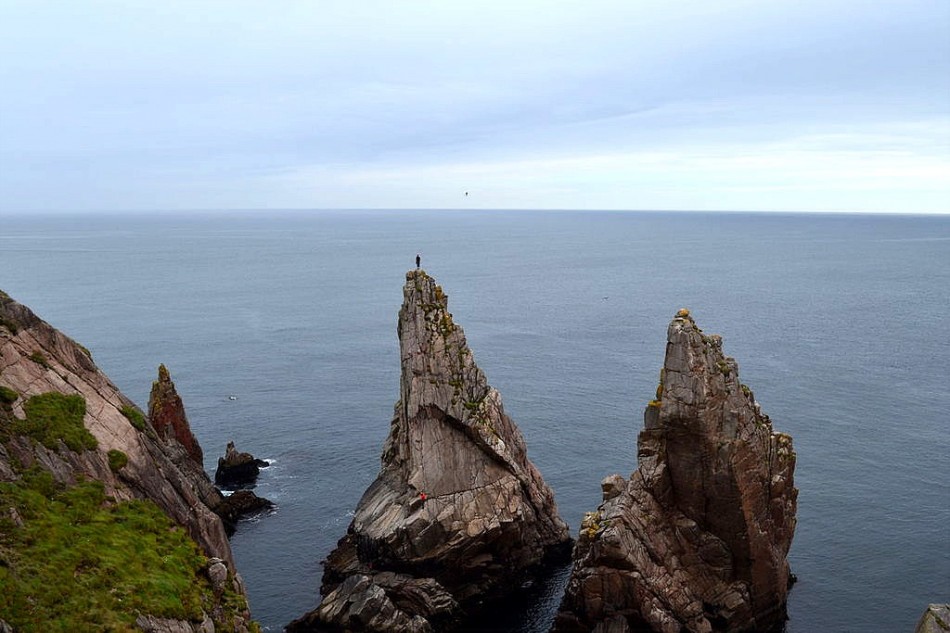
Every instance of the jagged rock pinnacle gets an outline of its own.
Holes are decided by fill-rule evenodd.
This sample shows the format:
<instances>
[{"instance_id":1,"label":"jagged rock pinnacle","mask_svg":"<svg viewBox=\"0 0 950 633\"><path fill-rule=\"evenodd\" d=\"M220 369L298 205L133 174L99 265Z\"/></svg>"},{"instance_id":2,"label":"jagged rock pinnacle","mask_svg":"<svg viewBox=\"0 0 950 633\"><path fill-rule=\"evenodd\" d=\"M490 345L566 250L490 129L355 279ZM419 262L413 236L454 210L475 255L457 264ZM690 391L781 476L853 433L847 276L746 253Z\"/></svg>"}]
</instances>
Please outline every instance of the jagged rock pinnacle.
<instances>
[{"instance_id":1,"label":"jagged rock pinnacle","mask_svg":"<svg viewBox=\"0 0 950 633\"><path fill-rule=\"evenodd\" d=\"M184 406L166 367L162 363L158 369L158 379L153 382L148 405L148 416L149 422L161 438L168 440L173 439L180 443L194 462L200 466L203 464L203 452L192 432L185 413Z\"/></svg>"},{"instance_id":2,"label":"jagged rock pinnacle","mask_svg":"<svg viewBox=\"0 0 950 633\"><path fill-rule=\"evenodd\" d=\"M421 269L408 271L398 323L401 369L400 396L382 454L380 474L360 500L348 533L326 561L321 607L293 625L295 630L355 617L346 604L398 605L405 628L387 630L428 630L454 617L459 603L496 596L512 588L550 552L570 541L567 525L558 516L553 494L527 457L523 436L504 411L501 398L475 363L461 327L453 321L443 289ZM390 576L398 572L421 584L415 591L425 599L408 602L399 592L414 586L407 579L394 584Z\"/></svg>"},{"instance_id":3,"label":"jagged rock pinnacle","mask_svg":"<svg viewBox=\"0 0 950 633\"><path fill-rule=\"evenodd\" d=\"M723 354L721 337L704 335L686 309L679 311L669 326L665 361L655 399L648 402L638 443L638 468L628 482L615 475L604 480L604 500L596 512L587 513L574 554L574 569L556 625L558 631L588 631L598 625L668 632L765 631L783 622L790 575L786 557L794 534L797 492L793 479L795 457L790 436L773 432L770 419L763 414L751 391L739 381L737 362Z\"/></svg>"}]
</instances>

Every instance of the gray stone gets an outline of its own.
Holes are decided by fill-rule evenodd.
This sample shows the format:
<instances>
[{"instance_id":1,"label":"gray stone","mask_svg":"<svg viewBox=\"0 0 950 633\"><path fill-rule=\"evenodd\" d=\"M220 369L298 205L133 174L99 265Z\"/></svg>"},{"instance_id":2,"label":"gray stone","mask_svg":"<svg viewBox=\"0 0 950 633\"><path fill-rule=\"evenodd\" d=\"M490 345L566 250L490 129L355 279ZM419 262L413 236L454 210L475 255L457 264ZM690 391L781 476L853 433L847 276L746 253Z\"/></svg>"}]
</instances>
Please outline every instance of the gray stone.
<instances>
[{"instance_id":1,"label":"gray stone","mask_svg":"<svg viewBox=\"0 0 950 633\"><path fill-rule=\"evenodd\" d=\"M220 594L225 589L228 578L228 567L219 559L213 558L209 560L209 565L207 571L207 575L216 594Z\"/></svg>"},{"instance_id":2,"label":"gray stone","mask_svg":"<svg viewBox=\"0 0 950 633\"><path fill-rule=\"evenodd\" d=\"M195 633L195 629L190 622L181 620L163 618L159 618L152 616L140 615L136 618L135 625L144 633Z\"/></svg>"},{"instance_id":3,"label":"gray stone","mask_svg":"<svg viewBox=\"0 0 950 633\"><path fill-rule=\"evenodd\" d=\"M794 532L797 494L793 478L795 457L790 436L773 431L770 419L762 413L750 390L739 382L737 362L723 355L721 336L705 336L685 309L676 315L668 329L666 356L656 397L647 407L638 441L638 468L627 483L616 474L603 480L604 500L596 511L586 514L574 552L574 567L555 625L557 631L614 631L620 614L631 630L702 633L715 630L744 631L767 630L783 621L790 576L787 557Z\"/></svg>"},{"instance_id":4,"label":"gray stone","mask_svg":"<svg viewBox=\"0 0 950 633\"><path fill-rule=\"evenodd\" d=\"M913 633L945 633L950 630L950 604L930 604L918 622L916 627Z\"/></svg>"},{"instance_id":5,"label":"gray stone","mask_svg":"<svg viewBox=\"0 0 950 633\"><path fill-rule=\"evenodd\" d=\"M321 592L326 598L313 618L344 628L342 616L361 623L353 630L371 630L371 620L354 615L353 609L387 608L384 598L389 597L407 617L405 627L417 627L416 616L433 624L433 614L455 609L453 604L501 595L515 587L548 554L570 542L568 527L559 517L552 492L527 456L524 439L514 422L505 414L500 394L490 386L474 360L461 327L454 322L441 287L421 269L407 273L403 302L398 321L401 365L400 396L383 450L381 472L361 498L347 534L327 559ZM436 592L431 586L415 584L413 592L398 592L383 574L393 571L445 589Z\"/></svg>"}]
</instances>

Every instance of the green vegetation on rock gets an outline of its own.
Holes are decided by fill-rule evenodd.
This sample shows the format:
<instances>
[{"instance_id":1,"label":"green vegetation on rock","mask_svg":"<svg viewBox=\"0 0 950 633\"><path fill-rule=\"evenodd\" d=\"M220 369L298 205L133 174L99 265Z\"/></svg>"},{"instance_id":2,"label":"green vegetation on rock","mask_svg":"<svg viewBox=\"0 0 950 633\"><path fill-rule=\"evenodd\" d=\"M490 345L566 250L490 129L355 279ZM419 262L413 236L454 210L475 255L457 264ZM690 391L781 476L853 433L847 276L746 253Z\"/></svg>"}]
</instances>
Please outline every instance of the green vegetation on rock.
<instances>
[{"instance_id":1,"label":"green vegetation on rock","mask_svg":"<svg viewBox=\"0 0 950 633\"><path fill-rule=\"evenodd\" d=\"M18 399L19 395L16 391L5 386L0 385L0 403L8 404L12 404Z\"/></svg>"},{"instance_id":2,"label":"green vegetation on rock","mask_svg":"<svg viewBox=\"0 0 950 633\"><path fill-rule=\"evenodd\" d=\"M228 587L218 600L204 571L209 563L183 528L174 524L156 505L147 501L132 501L110 504L100 482L83 482L67 488L57 485L48 472L32 468L17 482L0 484L0 613L18 632L131 631L139 614L201 622L202 610L209 614L217 603L225 606L225 620L217 630L229 630L233 614L246 608L245 600Z\"/></svg>"},{"instance_id":3,"label":"green vegetation on rock","mask_svg":"<svg viewBox=\"0 0 950 633\"><path fill-rule=\"evenodd\" d=\"M11 334L15 335L19 332L19 327L17 323L13 320L3 315L0 315L0 326L5 327Z\"/></svg>"},{"instance_id":4,"label":"green vegetation on rock","mask_svg":"<svg viewBox=\"0 0 950 633\"><path fill-rule=\"evenodd\" d=\"M135 428L141 431L145 430L146 421L143 415L137 408L127 405L123 405L120 410L122 414L126 417Z\"/></svg>"},{"instance_id":5,"label":"green vegetation on rock","mask_svg":"<svg viewBox=\"0 0 950 633\"><path fill-rule=\"evenodd\" d=\"M50 368L50 364L44 353L38 350L34 350L28 358L38 364L48 369Z\"/></svg>"},{"instance_id":6,"label":"green vegetation on rock","mask_svg":"<svg viewBox=\"0 0 950 633\"><path fill-rule=\"evenodd\" d=\"M97 440L83 425L83 419L86 412L86 401L81 395L66 395L55 392L49 392L31 397L24 405L26 419L14 421L12 432L31 437L48 448L55 449L59 439L63 441L69 449L76 452L97 447Z\"/></svg>"},{"instance_id":7,"label":"green vegetation on rock","mask_svg":"<svg viewBox=\"0 0 950 633\"><path fill-rule=\"evenodd\" d=\"M110 449L107 454L110 468L113 472L117 472L127 465L128 461L128 456L123 451L115 449Z\"/></svg>"}]
</instances>

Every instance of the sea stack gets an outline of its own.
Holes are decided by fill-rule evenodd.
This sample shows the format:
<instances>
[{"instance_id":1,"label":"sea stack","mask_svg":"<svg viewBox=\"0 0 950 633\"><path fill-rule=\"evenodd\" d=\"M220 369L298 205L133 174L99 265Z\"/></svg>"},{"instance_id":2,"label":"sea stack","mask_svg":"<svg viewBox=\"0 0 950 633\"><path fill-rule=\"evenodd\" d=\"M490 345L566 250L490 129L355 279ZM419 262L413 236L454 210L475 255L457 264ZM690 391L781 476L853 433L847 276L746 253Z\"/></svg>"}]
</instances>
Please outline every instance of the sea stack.
<instances>
[{"instance_id":1,"label":"sea stack","mask_svg":"<svg viewBox=\"0 0 950 633\"><path fill-rule=\"evenodd\" d=\"M270 466L267 461L256 458L248 452L238 452L233 441L229 441L226 447L226 454L218 459L215 475L215 483L225 489L236 489L247 486L254 486L261 469Z\"/></svg>"},{"instance_id":2,"label":"sea stack","mask_svg":"<svg viewBox=\"0 0 950 633\"><path fill-rule=\"evenodd\" d=\"M603 501L597 510L585 516L575 548L572 575L555 624L555 631L655 631L665 633L727 631L768 631L781 626L786 617L785 605L791 577L786 557L794 534L797 492L793 479L796 458L790 436L773 431L769 417L762 412L750 389L739 381L737 362L723 354L721 337L703 334L687 310L681 310L669 325L665 361L655 399L648 402L638 443L638 467L628 481L615 474L602 481Z\"/></svg>"},{"instance_id":3,"label":"sea stack","mask_svg":"<svg viewBox=\"0 0 950 633\"><path fill-rule=\"evenodd\" d=\"M166 441L175 440L183 447L190 458L199 466L203 466L203 453L201 448L190 428L182 401L165 365L161 364L158 369L158 379L153 382L148 405L148 420L157 433L159 437Z\"/></svg>"},{"instance_id":4,"label":"sea stack","mask_svg":"<svg viewBox=\"0 0 950 633\"><path fill-rule=\"evenodd\" d=\"M559 518L553 494L527 456L523 436L504 411L501 398L475 363L461 327L454 323L441 287L421 269L408 271L398 325L401 365L400 396L383 450L381 471L360 500L347 533L325 562L321 607L292 624L289 631L319 630L327 626L356 631L445 631L474 602L498 597L520 585L549 553L563 551L570 540L568 526Z\"/></svg>"}]
</instances>

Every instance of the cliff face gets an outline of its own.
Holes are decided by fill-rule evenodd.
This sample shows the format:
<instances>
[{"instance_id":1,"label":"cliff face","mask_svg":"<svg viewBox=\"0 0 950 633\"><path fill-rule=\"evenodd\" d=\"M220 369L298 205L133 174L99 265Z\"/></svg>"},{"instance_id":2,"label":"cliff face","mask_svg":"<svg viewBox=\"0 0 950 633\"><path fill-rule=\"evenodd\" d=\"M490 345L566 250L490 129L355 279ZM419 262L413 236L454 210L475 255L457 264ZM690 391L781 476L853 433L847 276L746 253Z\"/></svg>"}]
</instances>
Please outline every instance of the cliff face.
<instances>
[{"instance_id":1,"label":"cliff face","mask_svg":"<svg viewBox=\"0 0 950 633\"><path fill-rule=\"evenodd\" d=\"M628 481L614 474L603 481L604 500L597 511L586 515L574 553L574 568L555 628L561 631L588 631L599 625L610 631L651 630L667 633L722 631L765 631L783 622L790 575L786 557L794 534L797 492L793 479L795 457L790 436L775 432L748 388L739 382L737 362L722 354L721 337L704 335L687 311L681 310L669 326L666 356L656 397L646 408L644 428L638 439L638 468Z\"/></svg>"},{"instance_id":2,"label":"cliff face","mask_svg":"<svg viewBox=\"0 0 950 633\"><path fill-rule=\"evenodd\" d=\"M398 324L401 361L400 397L383 451L381 472L361 498L347 534L326 560L321 607L295 624L298 630L330 624L341 626L359 620L359 630L428 631L434 622L452 617L459 604L478 597L492 597L517 585L524 571L540 563L547 552L570 541L567 525L559 518L552 493L528 458L522 434L503 410L501 398L475 363L461 327L454 323L441 288L422 270L408 272ZM394 612L387 627L379 628L364 614L382 609Z\"/></svg>"},{"instance_id":3,"label":"cliff face","mask_svg":"<svg viewBox=\"0 0 950 633\"><path fill-rule=\"evenodd\" d=\"M244 594L221 519L212 511L223 499L202 469L199 449L187 425L181 405L176 434L162 439L142 413L96 366L87 350L36 316L33 312L0 291L0 397L0 482L9 482L8 492L39 472L51 475L56 494L90 482L100 482L106 505L148 499L176 523L184 528L205 554L231 573L226 583L220 582L220 567L216 567L220 591ZM160 371L159 384L174 393L167 371ZM160 429L171 418L160 412L154 423ZM178 438L178 432L185 432L194 446L184 446ZM243 628L246 612L235 626Z\"/></svg>"}]
</instances>

